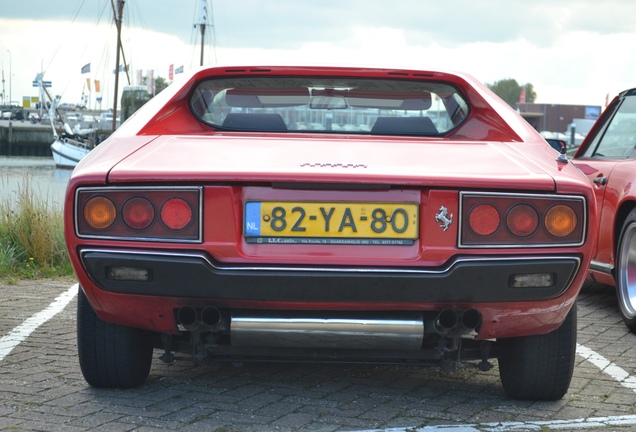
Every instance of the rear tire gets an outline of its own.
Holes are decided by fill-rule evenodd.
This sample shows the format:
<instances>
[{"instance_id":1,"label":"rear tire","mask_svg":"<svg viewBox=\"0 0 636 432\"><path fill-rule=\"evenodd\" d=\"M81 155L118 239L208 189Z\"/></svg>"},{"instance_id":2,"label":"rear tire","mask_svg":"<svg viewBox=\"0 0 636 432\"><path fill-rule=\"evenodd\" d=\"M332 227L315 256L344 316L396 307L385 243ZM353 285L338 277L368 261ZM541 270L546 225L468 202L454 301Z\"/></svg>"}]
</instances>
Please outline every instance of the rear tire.
<instances>
[{"instance_id":1,"label":"rear tire","mask_svg":"<svg viewBox=\"0 0 636 432\"><path fill-rule=\"evenodd\" d=\"M503 352L499 359L499 369L502 385L508 397L519 400L552 401L560 399L567 393L573 373L576 350L577 310L575 304L567 315L565 320L558 329L548 334L507 339L502 340Z\"/></svg>"},{"instance_id":2,"label":"rear tire","mask_svg":"<svg viewBox=\"0 0 636 432\"><path fill-rule=\"evenodd\" d=\"M615 273L617 300L621 314L626 325L632 333L636 333L636 209L631 211L624 223L619 239L616 257L616 266Z\"/></svg>"},{"instance_id":3,"label":"rear tire","mask_svg":"<svg viewBox=\"0 0 636 432\"><path fill-rule=\"evenodd\" d=\"M85 379L91 386L103 388L132 388L143 384L148 377L152 360L153 349L149 332L134 328L104 322L99 318L90 305L83 291L80 286L78 296L77 319L77 340L80 368Z\"/></svg>"}]
</instances>

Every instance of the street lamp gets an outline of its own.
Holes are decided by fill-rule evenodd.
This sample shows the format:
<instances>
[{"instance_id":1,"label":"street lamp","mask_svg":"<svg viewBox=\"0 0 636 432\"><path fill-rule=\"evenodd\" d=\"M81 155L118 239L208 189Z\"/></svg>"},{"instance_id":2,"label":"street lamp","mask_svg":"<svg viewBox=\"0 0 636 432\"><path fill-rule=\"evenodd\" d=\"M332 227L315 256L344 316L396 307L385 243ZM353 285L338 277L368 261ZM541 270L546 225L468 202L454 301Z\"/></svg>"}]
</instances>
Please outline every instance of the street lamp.
<instances>
[{"instance_id":1,"label":"street lamp","mask_svg":"<svg viewBox=\"0 0 636 432\"><path fill-rule=\"evenodd\" d=\"M8 48L7 51L9 54L9 103L10 107L12 103L12 67L11 56L11 52Z\"/></svg>"}]
</instances>

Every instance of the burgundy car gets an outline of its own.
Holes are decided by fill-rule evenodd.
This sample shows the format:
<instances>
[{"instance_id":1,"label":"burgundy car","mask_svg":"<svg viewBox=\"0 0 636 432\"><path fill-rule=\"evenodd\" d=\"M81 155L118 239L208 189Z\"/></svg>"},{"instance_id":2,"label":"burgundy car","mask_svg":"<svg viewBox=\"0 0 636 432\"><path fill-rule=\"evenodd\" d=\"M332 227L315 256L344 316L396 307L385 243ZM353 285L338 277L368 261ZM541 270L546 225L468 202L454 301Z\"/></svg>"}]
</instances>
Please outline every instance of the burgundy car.
<instances>
[{"instance_id":1,"label":"burgundy car","mask_svg":"<svg viewBox=\"0 0 636 432\"><path fill-rule=\"evenodd\" d=\"M392 363L440 367L445 370L470 366L487 371L497 358L503 388L509 397L534 400L556 400L568 392L576 350L576 299L587 274L596 235L596 206L591 183L566 157L560 156L513 110L473 77L458 73L393 69L303 67L217 67L198 70L161 92L79 163L71 177L65 201L66 241L80 285L77 327L80 368L91 386L124 388L141 385L149 375L155 348L163 361L174 361L174 352L191 354L194 362L296 360Z\"/></svg>"},{"instance_id":2,"label":"burgundy car","mask_svg":"<svg viewBox=\"0 0 636 432\"><path fill-rule=\"evenodd\" d=\"M636 179L636 88L620 93L606 109L580 147L573 161L589 178L594 186L597 201L599 226L597 244L594 250L590 267L590 278L616 287L618 304L625 323L632 332L636 333L636 188L634 188Z\"/></svg>"}]
</instances>

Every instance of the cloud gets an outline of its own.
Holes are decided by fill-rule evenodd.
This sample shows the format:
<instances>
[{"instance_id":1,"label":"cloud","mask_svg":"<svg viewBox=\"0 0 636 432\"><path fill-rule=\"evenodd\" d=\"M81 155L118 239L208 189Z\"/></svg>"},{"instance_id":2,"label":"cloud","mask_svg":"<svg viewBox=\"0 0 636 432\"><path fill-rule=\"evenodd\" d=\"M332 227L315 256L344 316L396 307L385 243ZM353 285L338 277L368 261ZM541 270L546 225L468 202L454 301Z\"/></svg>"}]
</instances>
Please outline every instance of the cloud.
<instances>
[{"instance_id":1,"label":"cloud","mask_svg":"<svg viewBox=\"0 0 636 432\"><path fill-rule=\"evenodd\" d=\"M207 0L212 18L225 46L231 48L296 48L304 43L337 42L351 33L351 29L363 26L402 29L410 42L427 45L433 43L452 46L476 41L503 43L520 39L531 40L539 46L550 46L561 33L583 31L604 35L633 31L633 18L636 14L636 3L632 0L508 0L455 0L451 2L412 0L323 0L319 2L302 2L295 0ZM126 26L175 35L187 43L191 40L193 26L198 14L198 0L128 0L125 4L124 21ZM112 20L111 0L93 0L89 2L74 0L31 0L27 2L12 2L11 7L3 9L3 17L10 19L57 20L66 22L107 23Z\"/></svg>"},{"instance_id":2,"label":"cloud","mask_svg":"<svg viewBox=\"0 0 636 432\"><path fill-rule=\"evenodd\" d=\"M634 84L632 72L636 67L632 46L636 46L636 33L632 22L636 12L634 0L482 0L455 0L451 2L412 0L323 0L319 2L300 2L296 0L208 0L214 25L207 31L206 64L290 64L377 65L429 69L452 69L466 71L485 83L507 78L534 85L540 102L602 104L607 93L614 94ZM0 61L6 71L9 60L7 50L11 51L14 100L31 91L31 81L42 66L58 90L73 100L79 98L84 77L79 74L80 67L91 61L93 78L114 68L114 30L110 0L32 0L28 2L13 2L0 19ZM198 30L193 25L198 13L196 0L126 0L123 35L127 58L135 69L155 69L155 75L166 77L169 64L185 65L188 70L199 63Z\"/></svg>"},{"instance_id":3,"label":"cloud","mask_svg":"<svg viewBox=\"0 0 636 432\"><path fill-rule=\"evenodd\" d=\"M351 0L344 2L337 0L314 2L245 0L240 2L226 1L214 2L216 24L223 35L224 45L228 47L257 48L283 47L296 48L304 42L337 42L347 38L352 28L367 27L402 29L408 43L425 45L436 44L451 47L479 41L484 42L504 43L521 39L529 40L541 47L551 47L561 34L573 31L585 31L602 35L634 30L631 19L636 13L636 3L631 0L609 0L602 2L587 0L483 0L456 0L449 2L410 0Z\"/></svg>"}]
</instances>

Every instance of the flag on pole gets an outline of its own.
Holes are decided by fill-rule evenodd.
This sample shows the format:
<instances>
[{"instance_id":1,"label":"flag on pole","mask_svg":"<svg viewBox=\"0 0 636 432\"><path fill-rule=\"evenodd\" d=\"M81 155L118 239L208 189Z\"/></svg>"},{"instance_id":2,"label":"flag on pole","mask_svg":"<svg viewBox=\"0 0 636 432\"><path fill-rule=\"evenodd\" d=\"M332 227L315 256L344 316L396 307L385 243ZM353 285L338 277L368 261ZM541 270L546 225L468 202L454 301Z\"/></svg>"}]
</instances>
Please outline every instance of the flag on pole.
<instances>
[{"instance_id":1,"label":"flag on pole","mask_svg":"<svg viewBox=\"0 0 636 432\"><path fill-rule=\"evenodd\" d=\"M152 70L147 70L146 82L147 90L149 94L154 95L154 90L155 92L154 85L154 71Z\"/></svg>"},{"instance_id":2,"label":"flag on pole","mask_svg":"<svg viewBox=\"0 0 636 432\"><path fill-rule=\"evenodd\" d=\"M184 66L180 66L175 69L175 74L180 74L184 72Z\"/></svg>"},{"instance_id":3,"label":"flag on pole","mask_svg":"<svg viewBox=\"0 0 636 432\"><path fill-rule=\"evenodd\" d=\"M85 65L81 68L81 74L90 73L90 63L89 63Z\"/></svg>"},{"instance_id":4,"label":"flag on pole","mask_svg":"<svg viewBox=\"0 0 636 432\"><path fill-rule=\"evenodd\" d=\"M119 68L119 72L123 72L128 70L128 65L121 65L120 63ZM113 74L117 73L117 69L114 69L113 72Z\"/></svg>"},{"instance_id":5,"label":"flag on pole","mask_svg":"<svg viewBox=\"0 0 636 432\"><path fill-rule=\"evenodd\" d=\"M522 87L520 95L519 103L525 103L526 93L526 89Z\"/></svg>"},{"instance_id":6,"label":"flag on pole","mask_svg":"<svg viewBox=\"0 0 636 432\"><path fill-rule=\"evenodd\" d=\"M171 64L169 67L169 80L173 80L174 78L174 64Z\"/></svg>"},{"instance_id":7,"label":"flag on pole","mask_svg":"<svg viewBox=\"0 0 636 432\"><path fill-rule=\"evenodd\" d=\"M141 86L143 83L142 70L139 69L138 68L136 76L137 75L136 79L137 85Z\"/></svg>"},{"instance_id":8,"label":"flag on pole","mask_svg":"<svg viewBox=\"0 0 636 432\"><path fill-rule=\"evenodd\" d=\"M90 78L86 78L86 82L89 93L91 90L91 83Z\"/></svg>"},{"instance_id":9,"label":"flag on pole","mask_svg":"<svg viewBox=\"0 0 636 432\"><path fill-rule=\"evenodd\" d=\"M99 80L95 80L94 83L95 92L98 93L100 93L101 89L100 91L100 82Z\"/></svg>"}]
</instances>

